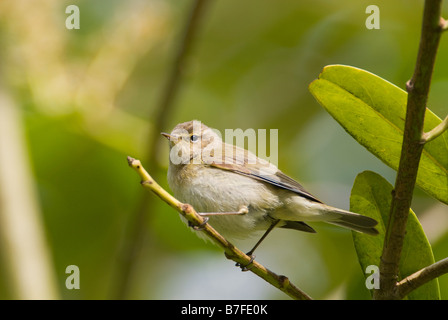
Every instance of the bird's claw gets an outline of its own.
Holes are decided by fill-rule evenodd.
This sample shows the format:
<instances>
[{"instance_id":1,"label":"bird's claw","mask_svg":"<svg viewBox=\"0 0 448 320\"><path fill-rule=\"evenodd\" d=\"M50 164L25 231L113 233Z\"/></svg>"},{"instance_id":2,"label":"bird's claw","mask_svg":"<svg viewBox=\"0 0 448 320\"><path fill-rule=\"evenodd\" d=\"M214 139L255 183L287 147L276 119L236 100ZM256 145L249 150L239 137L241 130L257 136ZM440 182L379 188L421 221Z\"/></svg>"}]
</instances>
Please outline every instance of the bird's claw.
<instances>
[{"instance_id":1,"label":"bird's claw","mask_svg":"<svg viewBox=\"0 0 448 320\"><path fill-rule=\"evenodd\" d=\"M209 219L208 217L204 217L203 220L204 220L201 224L197 225L194 225L190 222L188 222L188 225L194 229L192 230L199 231L203 230L205 229L205 225L207 224Z\"/></svg>"},{"instance_id":2,"label":"bird's claw","mask_svg":"<svg viewBox=\"0 0 448 320\"><path fill-rule=\"evenodd\" d=\"M244 265L240 264L241 263L237 263L234 265L241 268L241 271L245 272L251 270L251 269L253 266L253 262L255 258L255 255L248 254L248 255L250 258L250 262Z\"/></svg>"}]
</instances>

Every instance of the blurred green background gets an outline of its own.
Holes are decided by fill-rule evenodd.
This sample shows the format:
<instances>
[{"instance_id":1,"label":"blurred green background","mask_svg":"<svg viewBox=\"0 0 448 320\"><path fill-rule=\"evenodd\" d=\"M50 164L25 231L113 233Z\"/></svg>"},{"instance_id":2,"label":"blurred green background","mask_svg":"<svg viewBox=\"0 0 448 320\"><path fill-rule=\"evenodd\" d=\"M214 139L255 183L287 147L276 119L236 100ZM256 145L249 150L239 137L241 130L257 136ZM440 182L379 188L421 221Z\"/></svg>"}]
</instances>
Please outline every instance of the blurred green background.
<instances>
[{"instance_id":1,"label":"blurred green background","mask_svg":"<svg viewBox=\"0 0 448 320\"><path fill-rule=\"evenodd\" d=\"M69 1L63 0L19 1L3 0L0 4L0 107L1 112L0 183L0 299L54 298L71 299L282 299L289 298L251 273L243 273L214 246L199 239L180 220L176 212L140 186L138 176L127 165L126 156L130 155L148 164L149 145L164 138L150 134L156 124L159 102L192 2L188 0L88 0ZM394 183L395 173L361 147L321 108L308 91L308 85L327 64L346 64L368 70L403 88L412 74L419 41L423 1L412 0L378 1L210 0L203 15L193 47L183 71L182 84L163 131L170 131L177 123L195 119L222 131L227 128L279 129L279 168L300 181L310 192L329 204L348 209L351 186L357 174L371 169ZM316 222L317 235L276 229L257 251L257 260L276 273L287 275L293 283L316 299L369 299L369 293L364 285L363 271L357 261L350 231ZM448 256L448 208L417 190L413 206L431 242L436 261ZM443 35L436 65L430 99L431 109L442 118L448 113L448 40ZM153 156L156 166L151 173L165 188L169 146L162 140L161 146ZM375 3L380 9L380 30L369 30L365 27L366 7ZM68 30L65 25L67 5L76 4L80 10L80 30ZM65 269L74 264L80 269L80 289L67 290ZM446 275L439 279L442 298L448 298L448 279ZM244 251L249 250L256 239L235 243ZM18 226L16 236L11 236L8 222Z\"/></svg>"}]
</instances>

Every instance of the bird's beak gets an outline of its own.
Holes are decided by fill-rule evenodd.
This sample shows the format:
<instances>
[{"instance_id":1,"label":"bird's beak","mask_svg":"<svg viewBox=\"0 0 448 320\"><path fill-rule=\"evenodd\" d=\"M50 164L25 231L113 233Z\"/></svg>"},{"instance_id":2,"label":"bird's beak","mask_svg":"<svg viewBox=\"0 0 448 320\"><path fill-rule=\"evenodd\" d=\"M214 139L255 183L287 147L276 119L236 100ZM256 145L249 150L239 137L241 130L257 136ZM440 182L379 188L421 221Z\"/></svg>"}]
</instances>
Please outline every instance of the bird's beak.
<instances>
[{"instance_id":1,"label":"bird's beak","mask_svg":"<svg viewBox=\"0 0 448 320\"><path fill-rule=\"evenodd\" d=\"M161 132L161 136L162 135L168 139L169 140L171 140L173 137L174 139L174 137L167 133L163 132Z\"/></svg>"},{"instance_id":2,"label":"bird's beak","mask_svg":"<svg viewBox=\"0 0 448 320\"><path fill-rule=\"evenodd\" d=\"M177 143L180 139L180 137L176 135L173 135L163 132L160 134L162 135L166 138L167 138L171 145L173 145Z\"/></svg>"}]
</instances>

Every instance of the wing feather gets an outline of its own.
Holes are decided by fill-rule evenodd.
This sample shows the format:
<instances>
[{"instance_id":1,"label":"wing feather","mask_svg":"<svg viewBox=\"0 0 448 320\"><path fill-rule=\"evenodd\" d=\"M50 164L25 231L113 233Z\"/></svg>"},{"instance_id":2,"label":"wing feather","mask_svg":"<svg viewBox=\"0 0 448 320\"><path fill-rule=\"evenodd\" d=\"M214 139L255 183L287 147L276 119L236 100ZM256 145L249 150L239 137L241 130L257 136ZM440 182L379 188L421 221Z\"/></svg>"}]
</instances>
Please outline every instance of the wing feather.
<instances>
[{"instance_id":1,"label":"wing feather","mask_svg":"<svg viewBox=\"0 0 448 320\"><path fill-rule=\"evenodd\" d=\"M233 145L223 144L225 146L222 159L224 159L221 164L215 161L209 163L211 166L220 169L229 171L249 177L293 192L312 201L322 203L322 202L311 194L299 183L279 170L277 167L266 161L257 157L252 153L246 150Z\"/></svg>"}]
</instances>

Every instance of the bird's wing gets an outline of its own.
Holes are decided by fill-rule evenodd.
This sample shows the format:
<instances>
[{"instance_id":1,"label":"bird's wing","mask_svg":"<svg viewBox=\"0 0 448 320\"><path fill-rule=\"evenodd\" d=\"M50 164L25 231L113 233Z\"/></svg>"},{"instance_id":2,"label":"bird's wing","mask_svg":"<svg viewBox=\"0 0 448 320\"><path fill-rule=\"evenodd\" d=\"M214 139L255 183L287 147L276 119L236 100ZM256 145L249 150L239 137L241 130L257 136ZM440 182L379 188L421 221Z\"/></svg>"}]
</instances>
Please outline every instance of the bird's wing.
<instances>
[{"instance_id":1,"label":"bird's wing","mask_svg":"<svg viewBox=\"0 0 448 320\"><path fill-rule=\"evenodd\" d=\"M323 203L307 191L306 191L302 185L282 172L275 166L264 160L257 157L252 153L244 149L226 144L224 151L224 161L218 163L215 161L210 163L210 166L213 167L247 176L252 178L293 192L312 201Z\"/></svg>"}]
</instances>

